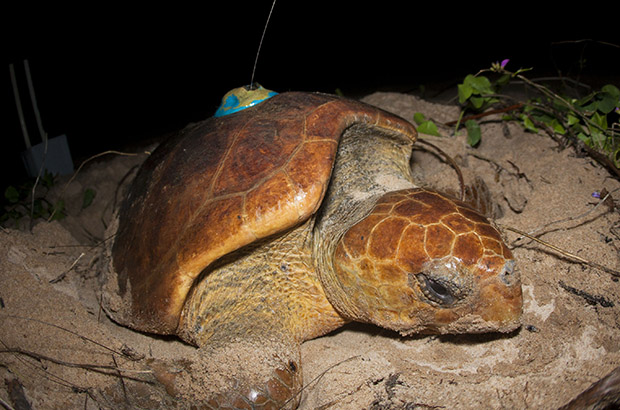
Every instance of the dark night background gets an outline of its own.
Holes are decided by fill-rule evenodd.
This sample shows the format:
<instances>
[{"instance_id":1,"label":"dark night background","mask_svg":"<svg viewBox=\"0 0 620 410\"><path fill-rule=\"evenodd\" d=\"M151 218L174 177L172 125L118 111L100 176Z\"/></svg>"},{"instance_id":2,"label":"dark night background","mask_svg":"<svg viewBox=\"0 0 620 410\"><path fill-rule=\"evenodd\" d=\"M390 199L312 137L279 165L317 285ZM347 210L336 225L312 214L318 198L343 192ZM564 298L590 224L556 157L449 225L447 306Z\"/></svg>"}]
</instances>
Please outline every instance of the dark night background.
<instances>
[{"instance_id":1,"label":"dark night background","mask_svg":"<svg viewBox=\"0 0 620 410\"><path fill-rule=\"evenodd\" d=\"M258 43L271 5L270 1L203 3L194 8L172 5L144 8L109 5L105 8L75 6L67 9L25 5L4 14L5 67L14 62L21 83L22 102L27 115L31 113L21 60L28 58L44 127L50 138L66 133L76 167L86 157L108 149L128 149L134 142L156 138L212 115L225 91L249 83ZM591 12L562 5L560 9L540 11L522 3L498 3L455 8L442 1L424 5L407 2L305 2L281 0L276 4L259 58L255 80L270 89L281 92L289 90L333 92L338 87L345 95L356 96L378 90L417 91L421 85L455 86L464 76L505 58L511 59L509 68L535 67L530 77L563 73L601 81L620 78L620 50L596 41L620 44L617 5L601 6ZM3 170L2 192L7 183L14 183L25 175L19 154L24 148L8 72L4 69L5 102L1 160ZM29 130L33 143L39 142L35 121L30 117ZM579 70L580 58L586 65Z\"/></svg>"}]
</instances>

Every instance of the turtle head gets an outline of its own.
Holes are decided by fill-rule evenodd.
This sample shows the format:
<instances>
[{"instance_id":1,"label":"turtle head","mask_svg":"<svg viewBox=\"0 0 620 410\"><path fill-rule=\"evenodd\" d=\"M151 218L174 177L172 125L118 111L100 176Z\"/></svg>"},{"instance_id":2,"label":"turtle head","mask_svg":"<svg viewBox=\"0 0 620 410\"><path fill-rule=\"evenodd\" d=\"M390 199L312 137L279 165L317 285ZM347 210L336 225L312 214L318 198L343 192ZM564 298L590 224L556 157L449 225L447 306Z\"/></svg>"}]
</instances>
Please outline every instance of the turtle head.
<instances>
[{"instance_id":1,"label":"turtle head","mask_svg":"<svg viewBox=\"0 0 620 410\"><path fill-rule=\"evenodd\" d=\"M380 198L369 215L350 228L339 241L333 255L333 275L338 288L335 306L342 314L352 320L369 322L407 334L420 333L451 333L510 332L519 326L522 307L521 285L512 255L494 226L485 218L461 202L451 200L435 192L422 189L410 189L388 193Z\"/></svg>"},{"instance_id":2,"label":"turtle head","mask_svg":"<svg viewBox=\"0 0 620 410\"><path fill-rule=\"evenodd\" d=\"M214 115L216 117L220 117L240 111L255 105L277 94L276 92L263 88L261 85L257 84L247 85L233 89L224 95L221 104Z\"/></svg>"}]
</instances>

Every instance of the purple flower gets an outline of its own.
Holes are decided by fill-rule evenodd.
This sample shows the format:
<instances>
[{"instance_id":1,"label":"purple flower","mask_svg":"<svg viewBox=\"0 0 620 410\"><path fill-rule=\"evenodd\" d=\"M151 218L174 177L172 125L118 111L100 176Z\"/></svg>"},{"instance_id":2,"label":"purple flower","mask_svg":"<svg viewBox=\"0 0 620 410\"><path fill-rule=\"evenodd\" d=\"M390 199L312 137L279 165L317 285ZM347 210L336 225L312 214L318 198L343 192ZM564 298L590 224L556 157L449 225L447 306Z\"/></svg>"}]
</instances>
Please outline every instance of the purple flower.
<instances>
[{"instance_id":1,"label":"purple flower","mask_svg":"<svg viewBox=\"0 0 620 410\"><path fill-rule=\"evenodd\" d=\"M508 62L511 60L507 59L505 59L501 62L500 66L502 69L506 67L505 66L509 63Z\"/></svg>"},{"instance_id":2,"label":"purple flower","mask_svg":"<svg viewBox=\"0 0 620 410\"><path fill-rule=\"evenodd\" d=\"M592 197L600 199L601 194L600 193L599 191L595 191L592 193Z\"/></svg>"}]
</instances>

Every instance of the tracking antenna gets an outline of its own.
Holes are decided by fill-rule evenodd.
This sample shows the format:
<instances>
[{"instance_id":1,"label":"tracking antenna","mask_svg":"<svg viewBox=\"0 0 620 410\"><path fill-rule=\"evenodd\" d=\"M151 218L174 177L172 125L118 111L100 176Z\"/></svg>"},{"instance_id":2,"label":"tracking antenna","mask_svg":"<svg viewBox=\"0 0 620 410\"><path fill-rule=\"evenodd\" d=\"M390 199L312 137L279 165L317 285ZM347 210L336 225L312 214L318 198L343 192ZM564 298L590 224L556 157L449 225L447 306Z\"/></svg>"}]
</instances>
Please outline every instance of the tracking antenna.
<instances>
[{"instance_id":1,"label":"tracking antenna","mask_svg":"<svg viewBox=\"0 0 620 410\"><path fill-rule=\"evenodd\" d=\"M271 16L275 5L277 0L273 0L273 2L268 16L266 21L260 41L256 55L256 56L253 68L249 88L251 90L255 89L254 82L255 81L253 81L257 65L257 63L260 52L265 35Z\"/></svg>"}]
</instances>

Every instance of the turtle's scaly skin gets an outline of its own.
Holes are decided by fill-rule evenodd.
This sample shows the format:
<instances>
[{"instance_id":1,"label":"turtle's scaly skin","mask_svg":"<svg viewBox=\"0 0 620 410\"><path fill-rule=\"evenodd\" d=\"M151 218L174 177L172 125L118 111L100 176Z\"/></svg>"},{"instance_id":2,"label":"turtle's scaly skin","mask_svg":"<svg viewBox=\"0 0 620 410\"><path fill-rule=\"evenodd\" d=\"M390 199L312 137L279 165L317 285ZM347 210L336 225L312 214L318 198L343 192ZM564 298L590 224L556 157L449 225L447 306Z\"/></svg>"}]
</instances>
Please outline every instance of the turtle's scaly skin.
<instances>
[{"instance_id":1,"label":"turtle's scaly skin","mask_svg":"<svg viewBox=\"0 0 620 410\"><path fill-rule=\"evenodd\" d=\"M326 333L351 320L373 323L406 334L417 333L509 332L519 326L522 301L520 282L511 254L492 224L466 205L429 190L415 187L409 169L410 151L417 132L407 121L366 104L321 94L283 93L241 112L195 124L160 146L142 166L119 213L118 225L104 301L108 314L121 323L153 333L175 334L199 347L206 360L191 373L208 377L193 393L183 395L198 404L216 408L295 408L299 402L302 383L300 342Z\"/></svg>"}]
</instances>

